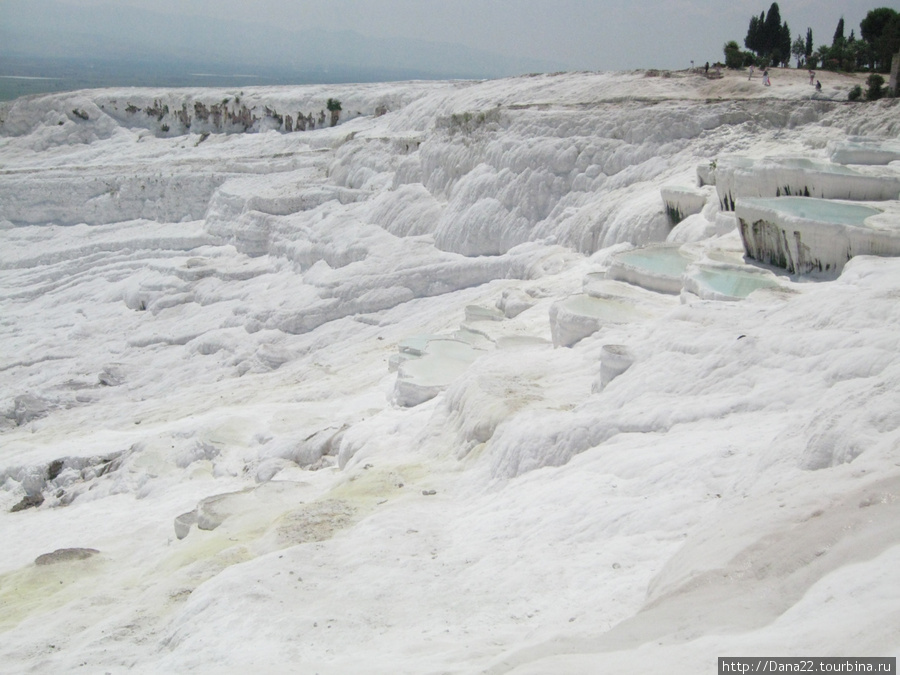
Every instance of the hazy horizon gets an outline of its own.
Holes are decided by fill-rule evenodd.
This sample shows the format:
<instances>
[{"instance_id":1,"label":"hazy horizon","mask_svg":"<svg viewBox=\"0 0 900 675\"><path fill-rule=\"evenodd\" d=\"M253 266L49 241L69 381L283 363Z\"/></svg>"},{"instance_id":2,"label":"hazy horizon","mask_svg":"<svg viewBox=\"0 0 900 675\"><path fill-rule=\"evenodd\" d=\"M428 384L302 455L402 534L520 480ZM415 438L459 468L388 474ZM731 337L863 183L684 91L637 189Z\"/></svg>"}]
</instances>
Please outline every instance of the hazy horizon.
<instances>
[{"instance_id":1,"label":"hazy horizon","mask_svg":"<svg viewBox=\"0 0 900 675\"><path fill-rule=\"evenodd\" d=\"M724 8L709 0L681 0L625 6L611 1L555 0L525 0L521 2L454 0L438 3L409 0L339 0L327 3L264 0L250 4L233 1L124 0L113 6L106 0L0 0L0 36L6 48L0 58L0 75L62 78L84 87L127 84L173 86L197 84L188 77L194 70L222 77L240 73L253 75L254 84L292 84L413 79L489 78L561 70L626 70L648 68L678 70L723 58L722 45L729 40L743 41L750 18L771 5L740 0ZM843 16L848 35L877 3L798 0L779 3L781 14L796 37L812 27L815 45L830 44L837 21ZM17 81L22 88L37 87L52 81Z\"/></svg>"}]
</instances>

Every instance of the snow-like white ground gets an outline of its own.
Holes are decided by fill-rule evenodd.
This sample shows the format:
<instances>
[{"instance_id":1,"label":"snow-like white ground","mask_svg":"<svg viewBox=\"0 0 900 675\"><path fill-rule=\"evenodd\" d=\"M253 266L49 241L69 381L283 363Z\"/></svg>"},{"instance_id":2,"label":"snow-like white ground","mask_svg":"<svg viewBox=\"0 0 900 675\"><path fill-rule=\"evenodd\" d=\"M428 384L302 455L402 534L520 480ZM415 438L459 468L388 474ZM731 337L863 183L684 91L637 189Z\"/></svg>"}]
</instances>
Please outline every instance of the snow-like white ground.
<instances>
[{"instance_id":1,"label":"snow-like white ground","mask_svg":"<svg viewBox=\"0 0 900 675\"><path fill-rule=\"evenodd\" d=\"M830 282L786 276L735 303L656 293L602 278L614 252L666 240L689 245L692 257L742 264L739 234L708 186L706 206L673 229L659 191L665 185L696 189L697 169L723 155L803 157L823 163L840 143L895 139L900 132L897 102L847 105L846 93L860 78L821 73L824 92L815 96L803 72L774 71L770 88L737 72L716 80L685 73L561 74L490 81L228 90L103 90L30 98L0 109L0 672L279 673L713 673L718 655L900 656L900 259L857 256ZM258 117L249 133L224 133L194 120L188 132L165 119L237 98ZM275 130L277 115L318 112L329 96L341 99L345 115L338 127L291 133ZM605 345L621 345L634 364L610 382L600 382ZM571 347L555 346L551 319L595 322ZM66 548L95 549L87 558L35 565L37 556ZM417 405L397 377L424 390L437 382L439 394ZM39 494L40 506L11 511Z\"/></svg>"}]
</instances>

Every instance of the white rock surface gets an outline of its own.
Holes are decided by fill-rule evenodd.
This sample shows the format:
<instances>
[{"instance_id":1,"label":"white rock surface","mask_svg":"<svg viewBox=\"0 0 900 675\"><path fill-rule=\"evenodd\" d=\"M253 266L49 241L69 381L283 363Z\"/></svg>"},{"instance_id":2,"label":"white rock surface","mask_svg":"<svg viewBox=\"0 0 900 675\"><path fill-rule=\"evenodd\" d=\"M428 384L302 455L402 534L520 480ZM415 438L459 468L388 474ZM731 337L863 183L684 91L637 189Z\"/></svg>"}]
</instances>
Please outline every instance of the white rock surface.
<instances>
[{"instance_id":1,"label":"white rock surface","mask_svg":"<svg viewBox=\"0 0 900 675\"><path fill-rule=\"evenodd\" d=\"M755 161L777 155L827 162L829 144L898 137L895 102L845 106L846 91L865 77L820 73L828 100L812 100L804 71L778 70L770 88L728 70L720 80L682 73L573 73L489 81L178 91L117 89L39 96L0 105L0 669L6 672L621 673L709 671L723 654L900 655L896 609L900 604L900 397L900 260L856 255L831 282L785 279L738 302L656 293L604 278L615 252L666 240L673 232L660 199L660 186L692 184L697 166L736 153ZM415 336L438 336L485 347L443 378L431 399L403 407L394 397L409 360L389 366ZM710 201L678 235L699 260L742 262L735 218ZM287 133L275 115L317 112L330 96L341 100L346 113L338 127ZM210 108L226 99L251 111L252 125L196 120L196 102ZM634 364L601 388L604 346L626 345ZM603 324L567 301L593 306L615 297L631 314ZM35 567L37 556L64 548L101 551L91 558ZM592 319L594 328L574 340L574 330ZM12 512L29 495L45 501Z\"/></svg>"},{"instance_id":2,"label":"white rock surface","mask_svg":"<svg viewBox=\"0 0 900 675\"><path fill-rule=\"evenodd\" d=\"M761 159L752 159L741 156L726 156L719 159L716 171L716 188L722 210L734 210L736 201L748 198L770 198L784 196L810 197L819 199L864 201L897 200L900 195L900 173L891 169L883 170L871 169L864 173L863 167L855 168L836 163L816 161L803 157L769 157Z\"/></svg>"},{"instance_id":3,"label":"white rock surface","mask_svg":"<svg viewBox=\"0 0 900 675\"><path fill-rule=\"evenodd\" d=\"M799 197L787 197L772 199L744 199L737 202L736 212L747 255L756 260L785 269L794 274L815 274L836 277L852 257L858 255L900 256L900 212L895 203L881 206Z\"/></svg>"}]
</instances>

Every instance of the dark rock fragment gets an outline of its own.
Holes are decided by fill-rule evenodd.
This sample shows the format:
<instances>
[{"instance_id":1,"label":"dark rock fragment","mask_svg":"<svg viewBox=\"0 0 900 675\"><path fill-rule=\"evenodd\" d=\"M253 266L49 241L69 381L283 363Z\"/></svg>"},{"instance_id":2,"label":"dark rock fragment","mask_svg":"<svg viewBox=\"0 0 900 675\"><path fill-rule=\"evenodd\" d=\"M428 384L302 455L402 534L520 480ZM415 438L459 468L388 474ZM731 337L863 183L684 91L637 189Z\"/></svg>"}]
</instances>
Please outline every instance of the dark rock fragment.
<instances>
[{"instance_id":1,"label":"dark rock fragment","mask_svg":"<svg viewBox=\"0 0 900 675\"><path fill-rule=\"evenodd\" d=\"M28 495L10 509L10 512L16 512L40 506L44 502L44 498L42 494L39 493L34 495Z\"/></svg>"},{"instance_id":2,"label":"dark rock fragment","mask_svg":"<svg viewBox=\"0 0 900 675\"><path fill-rule=\"evenodd\" d=\"M58 549L52 552L38 556L35 560L35 564L40 566L86 559L98 554L99 550L88 548L65 548L63 549Z\"/></svg>"}]
</instances>

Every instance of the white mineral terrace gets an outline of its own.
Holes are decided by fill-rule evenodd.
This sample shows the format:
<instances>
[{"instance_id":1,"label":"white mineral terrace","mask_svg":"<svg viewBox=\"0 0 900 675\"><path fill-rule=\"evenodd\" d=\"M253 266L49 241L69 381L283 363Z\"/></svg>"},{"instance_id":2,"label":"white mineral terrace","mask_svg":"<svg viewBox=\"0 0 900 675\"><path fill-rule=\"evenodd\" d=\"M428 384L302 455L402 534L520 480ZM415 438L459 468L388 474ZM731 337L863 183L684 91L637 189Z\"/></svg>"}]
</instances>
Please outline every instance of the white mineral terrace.
<instances>
[{"instance_id":1,"label":"white mineral terrace","mask_svg":"<svg viewBox=\"0 0 900 675\"><path fill-rule=\"evenodd\" d=\"M724 655L900 656L900 260L895 249L897 230L896 160L875 166L900 138L900 100L847 104L847 93L866 76L822 72L817 93L804 70L776 69L769 88L745 72L562 73L499 80L172 90L122 88L33 96L0 106L0 673L317 673L321 675L711 673ZM802 276L744 257L742 230L810 267L830 265L830 277ZM879 201L856 204L774 198L786 179L791 190L863 196L884 189ZM737 212L721 210L713 181L754 199L737 198ZM344 104L339 125L319 125L318 115L332 96Z\"/></svg>"},{"instance_id":2,"label":"white mineral terrace","mask_svg":"<svg viewBox=\"0 0 900 675\"><path fill-rule=\"evenodd\" d=\"M721 207L726 210L733 210L737 200L753 197L800 196L824 199L841 199L859 201L897 200L900 195L900 174L892 167L853 167L799 157L768 157L760 159L752 159L745 157L724 156L719 159L715 171L716 188Z\"/></svg>"},{"instance_id":3,"label":"white mineral terrace","mask_svg":"<svg viewBox=\"0 0 900 675\"><path fill-rule=\"evenodd\" d=\"M708 201L710 190L690 187L669 185L661 188L660 193L668 213L676 224L688 216L700 213Z\"/></svg>"},{"instance_id":4,"label":"white mineral terrace","mask_svg":"<svg viewBox=\"0 0 900 675\"><path fill-rule=\"evenodd\" d=\"M833 142L829 147L831 162L852 165L886 165L892 162L900 162L900 142L895 140L853 137L843 141Z\"/></svg>"},{"instance_id":5,"label":"white mineral terrace","mask_svg":"<svg viewBox=\"0 0 900 675\"><path fill-rule=\"evenodd\" d=\"M780 286L777 277L769 271L754 268L749 265L718 265L709 263L692 265L685 273L683 280L684 291L704 299L725 301L730 300L739 300L747 297L754 291L765 288L774 288Z\"/></svg>"},{"instance_id":6,"label":"white mineral terrace","mask_svg":"<svg viewBox=\"0 0 900 675\"><path fill-rule=\"evenodd\" d=\"M740 226L740 233L748 256L762 262L778 266L796 274L820 274L830 277L837 276L852 257L858 255L900 256L900 217L896 202L887 204L881 208L860 204L800 197L785 197L773 199L743 199L738 201L735 210Z\"/></svg>"},{"instance_id":7,"label":"white mineral terrace","mask_svg":"<svg viewBox=\"0 0 900 675\"><path fill-rule=\"evenodd\" d=\"M661 246L643 247L615 254L610 263L607 275L610 279L615 279L629 282L650 290L675 294L680 293L682 286L681 278L688 266L694 258L679 245L667 245Z\"/></svg>"}]
</instances>

